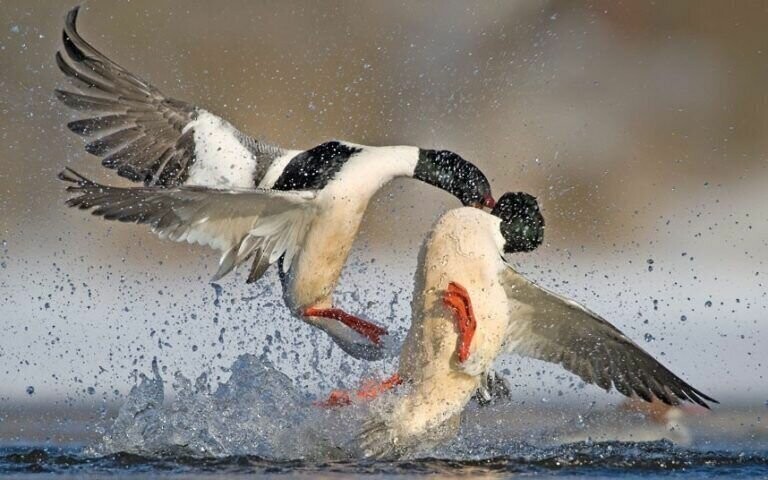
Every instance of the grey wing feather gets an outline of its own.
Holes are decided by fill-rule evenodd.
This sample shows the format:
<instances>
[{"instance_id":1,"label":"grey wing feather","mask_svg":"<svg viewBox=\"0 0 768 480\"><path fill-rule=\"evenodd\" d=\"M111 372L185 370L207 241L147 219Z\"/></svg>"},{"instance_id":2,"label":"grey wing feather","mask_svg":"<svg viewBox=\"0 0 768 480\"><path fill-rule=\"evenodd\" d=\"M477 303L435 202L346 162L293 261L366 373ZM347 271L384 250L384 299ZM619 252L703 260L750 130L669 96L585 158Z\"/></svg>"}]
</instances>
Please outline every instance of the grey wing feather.
<instances>
[{"instance_id":1,"label":"grey wing feather","mask_svg":"<svg viewBox=\"0 0 768 480\"><path fill-rule=\"evenodd\" d=\"M670 405L676 405L683 401L689 401L708 408L707 401L717 403L714 399L695 389L665 367L615 327L595 313L575 302L564 298L539 286L520 275L510 267L504 272L502 281L510 302L510 330L508 345L510 351L525 356L557 364L574 373L588 383L596 384L608 391L612 386L625 396L635 395L650 401L653 396Z\"/></svg>"},{"instance_id":2,"label":"grey wing feather","mask_svg":"<svg viewBox=\"0 0 768 480\"><path fill-rule=\"evenodd\" d=\"M209 246L223 252L215 279L219 278L252 257L256 271L263 273L267 266L283 255L291 259L299 250L304 237L316 213L315 203L316 193L309 191L284 191L257 189L241 190L224 190L195 186L184 186L172 188L148 187L115 187L98 184L67 168L59 178L71 184L66 190L74 194L67 202L68 206L91 211L95 215L111 220L147 224L160 237L179 242L183 241Z\"/></svg>"},{"instance_id":3,"label":"grey wing feather","mask_svg":"<svg viewBox=\"0 0 768 480\"><path fill-rule=\"evenodd\" d=\"M85 147L89 153L103 158L102 163L105 167L116 170L119 176L150 186L174 187L184 184L194 163L201 160L194 142L193 123L202 112L208 113L191 104L165 96L156 88L108 58L83 39L77 31L76 22L80 7L75 7L67 15L63 32L63 51L55 53L58 68L84 93L56 90L56 97L70 108L95 115L70 122L67 127L78 135L93 138ZM240 132L220 118L221 124L217 132L221 137L232 136L250 153L253 164L253 186L260 180L273 160L283 152L279 148L259 141ZM227 158L212 158L209 154L205 161L229 165ZM235 186L232 178L229 186Z\"/></svg>"}]
</instances>

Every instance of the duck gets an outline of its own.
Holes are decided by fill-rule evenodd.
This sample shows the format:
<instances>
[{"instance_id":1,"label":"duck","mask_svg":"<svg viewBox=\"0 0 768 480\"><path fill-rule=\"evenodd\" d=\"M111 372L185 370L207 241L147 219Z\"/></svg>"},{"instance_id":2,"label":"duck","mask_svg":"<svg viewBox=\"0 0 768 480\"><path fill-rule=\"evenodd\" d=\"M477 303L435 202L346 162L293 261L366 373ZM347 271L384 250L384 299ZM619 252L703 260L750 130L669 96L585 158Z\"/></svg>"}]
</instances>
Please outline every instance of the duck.
<instances>
[{"instance_id":1,"label":"duck","mask_svg":"<svg viewBox=\"0 0 768 480\"><path fill-rule=\"evenodd\" d=\"M228 121L203 108L166 96L158 89L111 60L82 38L77 29L79 5L67 13L62 38L63 48L54 55L59 68L80 92L56 88L55 95L63 104L85 115L67 124L70 131L89 140L84 150L102 159L100 164L139 186L121 188L95 183L69 168L59 175L73 195L66 203L107 219L149 225L152 231L165 240L200 244L221 251L218 269L211 281L217 281L239 266L251 262L246 283L258 281L273 263L277 265L285 303L293 315L326 332L343 350L357 359L376 360L384 357L390 337L386 328L335 307L333 293L371 198L387 183L397 178L413 178L451 194L467 207L492 208L495 203L488 179L479 168L452 151L409 146L367 146L339 140L328 141L305 150L286 149L242 133Z\"/></svg>"},{"instance_id":2,"label":"duck","mask_svg":"<svg viewBox=\"0 0 768 480\"><path fill-rule=\"evenodd\" d=\"M460 414L475 393L486 380L495 360L502 354L508 353L556 364L581 378L584 382L649 402L657 400L669 405L691 402L709 408L707 402L718 402L691 386L660 363L618 329L594 312L535 283L516 271L505 256L533 250L543 242L544 220L535 197L520 192L504 194L490 213L476 209L458 208L446 212L438 221L422 246L414 284L411 325L401 350L397 372L375 388L369 386L357 399L369 400L388 393L365 422L358 442L364 455L376 458L396 457L432 446L453 436L459 428Z\"/></svg>"}]
</instances>

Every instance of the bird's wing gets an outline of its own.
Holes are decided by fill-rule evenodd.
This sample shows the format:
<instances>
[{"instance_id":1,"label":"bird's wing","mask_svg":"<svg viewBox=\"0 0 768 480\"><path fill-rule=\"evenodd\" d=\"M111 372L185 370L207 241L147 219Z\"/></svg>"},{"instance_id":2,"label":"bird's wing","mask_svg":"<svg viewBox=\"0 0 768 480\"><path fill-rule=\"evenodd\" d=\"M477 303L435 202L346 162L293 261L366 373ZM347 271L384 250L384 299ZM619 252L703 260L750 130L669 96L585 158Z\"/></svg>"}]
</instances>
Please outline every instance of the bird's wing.
<instances>
[{"instance_id":1,"label":"bird's wing","mask_svg":"<svg viewBox=\"0 0 768 480\"><path fill-rule=\"evenodd\" d=\"M547 290L523 277L510 267L502 273L502 281L509 300L510 328L507 344L510 352L560 365L579 376L584 382L596 384L607 391L613 387L625 396L636 395L650 402L653 396L670 405L676 405L683 401L690 401L709 408L705 401L718 402L688 384L665 367L610 323L581 305Z\"/></svg>"},{"instance_id":2,"label":"bird's wing","mask_svg":"<svg viewBox=\"0 0 768 480\"><path fill-rule=\"evenodd\" d=\"M92 209L93 214L109 220L147 224L159 236L173 241L195 243L212 247L223 252L215 279L219 278L247 259L254 257L254 269L263 268L260 273L284 254L284 269L289 266L316 214L315 193L311 191L282 191L258 189L240 190L224 190L195 186L183 186L171 188L149 187L115 187L98 184L67 168L59 178L72 184L66 190L76 194L67 201L67 205L81 209Z\"/></svg>"},{"instance_id":3,"label":"bird's wing","mask_svg":"<svg viewBox=\"0 0 768 480\"><path fill-rule=\"evenodd\" d=\"M258 141L240 132L223 119L193 105L164 96L158 89L128 71L102 54L82 38L75 27L79 7L75 7L67 15L63 32L63 50L56 53L57 66L83 93L56 90L57 98L70 108L84 113L88 117L68 123L69 130L91 140L85 148L89 153L101 157L105 167L117 170L118 175L149 186L174 187L186 183L222 188L247 188L255 186L273 160L283 153L279 148Z\"/></svg>"}]
</instances>

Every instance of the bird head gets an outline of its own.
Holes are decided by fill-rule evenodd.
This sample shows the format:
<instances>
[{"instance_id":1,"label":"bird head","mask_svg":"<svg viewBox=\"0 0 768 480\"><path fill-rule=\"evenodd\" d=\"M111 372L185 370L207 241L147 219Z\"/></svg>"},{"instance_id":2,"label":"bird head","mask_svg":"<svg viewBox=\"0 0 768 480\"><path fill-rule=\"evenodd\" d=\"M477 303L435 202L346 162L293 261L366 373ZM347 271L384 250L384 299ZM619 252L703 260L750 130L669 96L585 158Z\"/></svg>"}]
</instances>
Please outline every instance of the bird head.
<instances>
[{"instance_id":1,"label":"bird head","mask_svg":"<svg viewBox=\"0 0 768 480\"><path fill-rule=\"evenodd\" d=\"M480 169L457 154L446 150L431 150L419 149L419 159L414 172L414 178L425 182L444 190L458 198L464 206L493 208L496 203L492 195L489 181Z\"/></svg>"},{"instance_id":2,"label":"bird head","mask_svg":"<svg viewBox=\"0 0 768 480\"><path fill-rule=\"evenodd\" d=\"M536 198L529 194L522 192L507 192L499 199L491 213L501 219L500 228L502 235L505 239L504 252L508 253L532 251L543 243L544 227L545 223Z\"/></svg>"}]
</instances>

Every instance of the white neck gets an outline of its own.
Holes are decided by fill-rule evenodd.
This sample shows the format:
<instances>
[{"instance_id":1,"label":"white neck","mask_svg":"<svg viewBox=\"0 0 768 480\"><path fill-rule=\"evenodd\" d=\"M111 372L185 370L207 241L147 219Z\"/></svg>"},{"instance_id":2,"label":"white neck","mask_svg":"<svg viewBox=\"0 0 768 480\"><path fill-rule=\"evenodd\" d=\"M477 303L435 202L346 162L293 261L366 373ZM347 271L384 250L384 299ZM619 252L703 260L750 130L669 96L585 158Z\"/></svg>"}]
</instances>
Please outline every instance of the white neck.
<instances>
[{"instance_id":1,"label":"white neck","mask_svg":"<svg viewBox=\"0 0 768 480\"><path fill-rule=\"evenodd\" d=\"M391 180L398 177L412 177L419 159L419 148L412 146L383 146L377 147L365 146L359 145L362 151L355 156L358 159L367 163L367 167L371 169L371 173L379 175L384 182ZM348 144L352 146L358 146L353 144Z\"/></svg>"},{"instance_id":2,"label":"white neck","mask_svg":"<svg viewBox=\"0 0 768 480\"><path fill-rule=\"evenodd\" d=\"M501 219L480 209L472 207L461 207L449 211L444 214L435 226L431 235L431 239L442 236L451 236L458 242L459 248L467 252L472 251L482 257L496 259L495 255L487 255L488 251L495 248L498 252L503 252L505 241L501 233L500 226Z\"/></svg>"}]
</instances>

